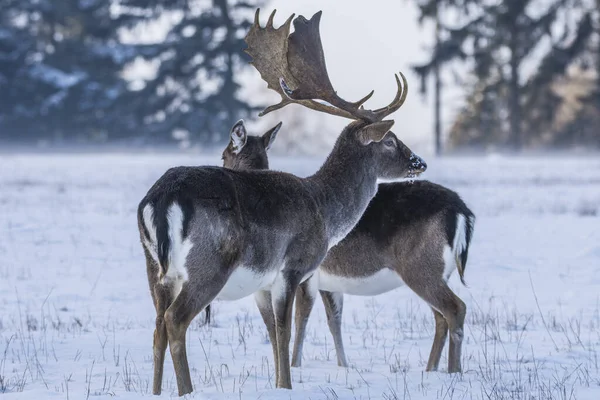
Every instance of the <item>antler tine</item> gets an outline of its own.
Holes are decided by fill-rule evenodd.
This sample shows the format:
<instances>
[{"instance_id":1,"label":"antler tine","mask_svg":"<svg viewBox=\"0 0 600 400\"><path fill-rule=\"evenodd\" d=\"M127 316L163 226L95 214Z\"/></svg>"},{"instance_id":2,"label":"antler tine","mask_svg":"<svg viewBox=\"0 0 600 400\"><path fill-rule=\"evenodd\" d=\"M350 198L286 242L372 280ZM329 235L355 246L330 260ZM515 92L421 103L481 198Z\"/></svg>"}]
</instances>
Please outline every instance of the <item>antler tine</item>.
<instances>
[{"instance_id":1,"label":"antler tine","mask_svg":"<svg viewBox=\"0 0 600 400\"><path fill-rule=\"evenodd\" d=\"M277 10L275 8L270 15L267 22L266 27L267 28L271 28L273 27L273 23L275 15Z\"/></svg>"},{"instance_id":2,"label":"antler tine","mask_svg":"<svg viewBox=\"0 0 600 400\"><path fill-rule=\"evenodd\" d=\"M258 9L256 10L254 20L253 25L258 26L259 26L259 18L260 8L256 8Z\"/></svg>"},{"instance_id":3,"label":"antler tine","mask_svg":"<svg viewBox=\"0 0 600 400\"><path fill-rule=\"evenodd\" d=\"M396 81L397 85L397 92L395 97L393 101L387 106L373 111L377 118L382 119L396 111L402 106L406 99L408 94L408 83L406 78L402 72L398 72L403 82L401 82L398 74L395 74Z\"/></svg>"},{"instance_id":4,"label":"antler tine","mask_svg":"<svg viewBox=\"0 0 600 400\"><path fill-rule=\"evenodd\" d=\"M315 111L323 112L332 115L354 120L357 119L355 116L345 111L335 107L331 106L312 100L284 100L279 103L266 107L263 111L259 113L259 116L263 116L271 112L279 109L289 104L298 104Z\"/></svg>"},{"instance_id":5,"label":"antler tine","mask_svg":"<svg viewBox=\"0 0 600 400\"><path fill-rule=\"evenodd\" d=\"M293 102L285 96L279 84L279 78L284 77L289 81L293 81L294 77L289 72L287 60L288 38L294 14L291 15L283 25L276 29L273 26L275 11L272 12L266 25L264 28L260 26L259 15L260 9L256 10L254 22L247 34L245 40L248 46L245 52L253 58L251 62L260 74L262 79L266 82L268 87L281 95L282 101L278 104L269 108L271 111L282 107Z\"/></svg>"},{"instance_id":6,"label":"antler tine","mask_svg":"<svg viewBox=\"0 0 600 400\"><path fill-rule=\"evenodd\" d=\"M259 116L262 116L267 113L280 108L290 103L295 103L300 104L310 109L350 119L357 119L355 115L345 110L310 99L294 99L294 91L290 89L283 78L280 78L280 85L283 92L287 98L287 103L285 99L280 103L266 108ZM373 94L371 93L360 101L367 99Z\"/></svg>"},{"instance_id":7,"label":"antler tine","mask_svg":"<svg viewBox=\"0 0 600 400\"><path fill-rule=\"evenodd\" d=\"M364 97L358 101L354 103L352 103L356 108L362 107L362 105L372 97L374 93L374 90L371 91L371 92Z\"/></svg>"}]
</instances>

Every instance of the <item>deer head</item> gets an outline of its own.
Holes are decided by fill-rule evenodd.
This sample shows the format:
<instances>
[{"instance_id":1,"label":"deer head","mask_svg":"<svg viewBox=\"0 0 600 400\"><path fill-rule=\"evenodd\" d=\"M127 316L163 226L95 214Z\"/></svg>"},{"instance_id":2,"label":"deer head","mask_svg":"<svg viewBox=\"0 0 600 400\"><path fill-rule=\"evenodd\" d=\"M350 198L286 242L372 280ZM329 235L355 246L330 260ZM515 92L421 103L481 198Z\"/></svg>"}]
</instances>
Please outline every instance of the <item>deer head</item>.
<instances>
[{"instance_id":1,"label":"deer head","mask_svg":"<svg viewBox=\"0 0 600 400\"><path fill-rule=\"evenodd\" d=\"M269 169L267 153L276 138L278 132L282 125L282 121L261 136L252 136L248 135L243 120L239 120L232 128L230 135L230 142L222 154L223 166L232 169Z\"/></svg>"}]
</instances>

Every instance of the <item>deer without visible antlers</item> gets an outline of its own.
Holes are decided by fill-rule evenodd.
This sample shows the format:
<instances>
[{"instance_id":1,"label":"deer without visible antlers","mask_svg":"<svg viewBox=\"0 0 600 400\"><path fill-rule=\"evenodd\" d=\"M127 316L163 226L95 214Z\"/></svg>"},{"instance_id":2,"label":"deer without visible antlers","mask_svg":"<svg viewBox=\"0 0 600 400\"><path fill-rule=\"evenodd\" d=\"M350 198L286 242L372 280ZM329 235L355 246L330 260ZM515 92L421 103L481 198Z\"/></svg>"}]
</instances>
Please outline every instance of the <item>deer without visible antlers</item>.
<instances>
[{"instance_id":1,"label":"deer without visible antlers","mask_svg":"<svg viewBox=\"0 0 600 400\"><path fill-rule=\"evenodd\" d=\"M157 314L154 336L154 370L153 393L161 393L164 358L168 342L174 365L179 396L193 390L185 346L186 331L193 318L215 299L234 300L253 294L263 318L267 324L275 358L276 387L291 388L289 349L293 300L298 285L312 274L324 258L327 251L346 235L358 221L376 191L378 179L396 179L423 171L425 167L421 160L404 147L390 130L394 122L382 120L401 106L406 97L406 81L398 82L398 94L389 106L373 111L361 108L363 101L349 103L339 98L331 86L327 73L318 28L320 12L309 21L300 15L294 22L295 32L289 35L292 17L279 29L273 29L273 13L265 28L259 27L257 10L256 19L246 38L253 63L267 83L286 98L283 105L295 102L331 114L357 119L344 129L324 164L313 176L302 178L275 171L238 171L216 167L179 167L168 170L151 188L138 207L138 225L146 259L149 284ZM236 137L243 138L243 122L232 127ZM332 105L323 105L313 99L325 100ZM243 142L239 140L233 150L237 151Z\"/></svg>"},{"instance_id":2,"label":"deer without visible antlers","mask_svg":"<svg viewBox=\"0 0 600 400\"><path fill-rule=\"evenodd\" d=\"M435 318L435 335L427 367L428 371L437 370L447 335L450 330L450 344L448 362L448 372L461 372L461 347L466 306L446 285L451 273L457 268L462 282L473 231L475 218L471 211L454 191L428 181L382 184L359 222L345 238L328 252L327 256L313 277L301 284L296 295L296 333L292 362L292 366L300 366L307 322L314 303L317 286L324 302L329 327L334 340L339 366L348 367L341 332L343 293L372 296L392 290L405 284L430 305ZM234 154L228 146L224 152L224 167L238 169L268 169L268 161L264 147L259 140L253 138L254 146L246 146Z\"/></svg>"}]
</instances>

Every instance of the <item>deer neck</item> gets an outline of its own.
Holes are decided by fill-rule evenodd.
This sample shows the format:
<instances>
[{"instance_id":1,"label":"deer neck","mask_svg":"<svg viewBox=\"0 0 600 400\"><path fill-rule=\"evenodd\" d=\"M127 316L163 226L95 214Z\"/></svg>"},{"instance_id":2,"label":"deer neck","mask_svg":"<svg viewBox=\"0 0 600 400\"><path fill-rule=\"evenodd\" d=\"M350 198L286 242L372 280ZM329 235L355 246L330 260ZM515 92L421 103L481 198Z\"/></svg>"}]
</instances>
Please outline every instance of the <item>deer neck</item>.
<instances>
[{"instance_id":1,"label":"deer neck","mask_svg":"<svg viewBox=\"0 0 600 400\"><path fill-rule=\"evenodd\" d=\"M357 223L377 191L377 175L374 166L369 157L358 157L345 154L335 154L335 148L321 168L312 176L307 179L313 186L317 203L325 222L329 246L331 248L345 237Z\"/></svg>"}]
</instances>

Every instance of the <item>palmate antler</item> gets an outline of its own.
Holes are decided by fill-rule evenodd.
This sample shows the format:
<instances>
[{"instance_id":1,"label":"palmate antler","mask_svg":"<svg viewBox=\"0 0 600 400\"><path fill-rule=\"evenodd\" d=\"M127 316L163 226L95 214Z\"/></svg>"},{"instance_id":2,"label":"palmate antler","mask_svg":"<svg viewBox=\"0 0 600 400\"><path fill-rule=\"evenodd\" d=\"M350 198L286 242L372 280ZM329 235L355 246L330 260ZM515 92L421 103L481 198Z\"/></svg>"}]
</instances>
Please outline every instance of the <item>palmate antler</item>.
<instances>
[{"instance_id":1,"label":"palmate antler","mask_svg":"<svg viewBox=\"0 0 600 400\"><path fill-rule=\"evenodd\" d=\"M245 50L252 58L252 63L259 72L263 80L267 82L269 88L279 93L282 99L280 103L267 107L260 115L264 115L292 103L296 103L315 110L351 119L359 119L371 122L379 121L399 109L405 101L408 91L407 81L403 74L395 75L398 89L395 98L388 106L374 110L363 109L362 105L374 94L373 90L359 101L352 103L340 98L333 88L327 73L320 35L319 25L322 12L318 12L309 20L301 16L293 20L293 13L282 26L276 29L272 26L276 10L271 14L265 27L259 25L259 11L257 9L254 22L245 39L249 47ZM295 32L289 35L292 19L294 23ZM316 99L325 101L330 104L319 103Z\"/></svg>"}]
</instances>

